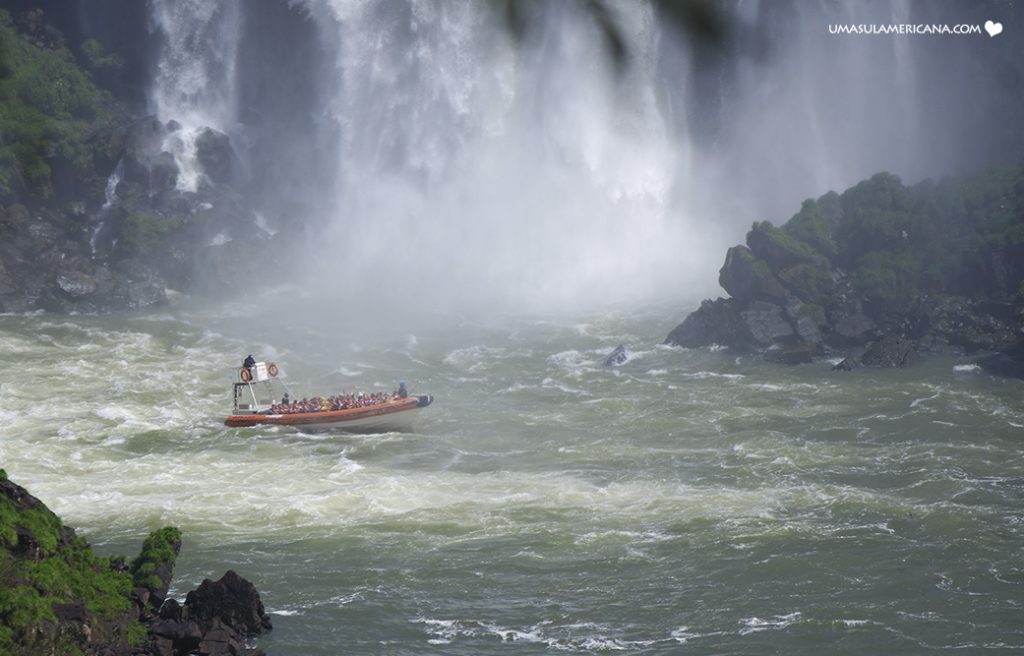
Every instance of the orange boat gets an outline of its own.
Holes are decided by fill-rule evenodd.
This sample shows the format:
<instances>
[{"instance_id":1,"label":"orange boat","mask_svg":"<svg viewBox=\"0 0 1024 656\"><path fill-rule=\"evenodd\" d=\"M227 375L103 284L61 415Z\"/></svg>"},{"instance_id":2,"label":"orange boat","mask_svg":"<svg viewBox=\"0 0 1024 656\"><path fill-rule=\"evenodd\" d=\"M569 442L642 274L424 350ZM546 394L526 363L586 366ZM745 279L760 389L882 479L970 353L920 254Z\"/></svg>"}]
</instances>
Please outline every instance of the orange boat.
<instances>
[{"instance_id":1,"label":"orange boat","mask_svg":"<svg viewBox=\"0 0 1024 656\"><path fill-rule=\"evenodd\" d=\"M409 430L417 410L431 404L434 398L429 395L406 395L403 383L396 394L378 402L362 404L355 407L293 411L282 411L289 393L281 380L281 373L276 363L257 362L249 367L239 369L239 382L234 382L234 401L232 414L225 419L225 425L231 427L246 427L272 425L315 427L333 426L348 430Z\"/></svg>"}]
</instances>

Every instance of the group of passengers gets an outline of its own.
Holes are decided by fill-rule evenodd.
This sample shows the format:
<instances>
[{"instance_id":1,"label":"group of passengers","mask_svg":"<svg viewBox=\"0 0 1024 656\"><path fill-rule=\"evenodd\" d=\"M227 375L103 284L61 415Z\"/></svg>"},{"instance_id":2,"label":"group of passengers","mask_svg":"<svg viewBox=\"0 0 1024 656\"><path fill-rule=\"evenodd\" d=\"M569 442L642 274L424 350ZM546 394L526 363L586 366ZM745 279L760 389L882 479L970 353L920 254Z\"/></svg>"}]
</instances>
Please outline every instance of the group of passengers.
<instances>
[{"instance_id":1,"label":"group of passengers","mask_svg":"<svg viewBox=\"0 0 1024 656\"><path fill-rule=\"evenodd\" d=\"M386 403L393 400L405 398L404 390L400 388L392 393L384 392L376 392L365 394L361 392L357 394L342 394L334 396L306 398L292 402L286 393L280 404L271 405L271 414L284 414L344 410L364 407Z\"/></svg>"}]
</instances>

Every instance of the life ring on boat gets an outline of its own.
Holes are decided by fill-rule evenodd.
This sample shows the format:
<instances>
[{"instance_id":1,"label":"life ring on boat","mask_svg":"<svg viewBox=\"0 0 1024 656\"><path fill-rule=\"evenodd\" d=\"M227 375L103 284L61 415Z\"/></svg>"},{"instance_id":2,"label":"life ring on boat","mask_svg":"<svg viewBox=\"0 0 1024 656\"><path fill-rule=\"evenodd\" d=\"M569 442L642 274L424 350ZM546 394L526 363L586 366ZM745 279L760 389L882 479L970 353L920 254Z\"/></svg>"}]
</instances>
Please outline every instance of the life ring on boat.
<instances>
[{"instance_id":1,"label":"life ring on boat","mask_svg":"<svg viewBox=\"0 0 1024 656\"><path fill-rule=\"evenodd\" d=\"M267 368L267 372L270 377L275 378L278 376L279 371L276 363L270 362Z\"/></svg>"},{"instance_id":2,"label":"life ring on boat","mask_svg":"<svg viewBox=\"0 0 1024 656\"><path fill-rule=\"evenodd\" d=\"M243 382L250 382L252 378L252 374L250 370L246 368L242 368L240 371L240 377Z\"/></svg>"}]
</instances>

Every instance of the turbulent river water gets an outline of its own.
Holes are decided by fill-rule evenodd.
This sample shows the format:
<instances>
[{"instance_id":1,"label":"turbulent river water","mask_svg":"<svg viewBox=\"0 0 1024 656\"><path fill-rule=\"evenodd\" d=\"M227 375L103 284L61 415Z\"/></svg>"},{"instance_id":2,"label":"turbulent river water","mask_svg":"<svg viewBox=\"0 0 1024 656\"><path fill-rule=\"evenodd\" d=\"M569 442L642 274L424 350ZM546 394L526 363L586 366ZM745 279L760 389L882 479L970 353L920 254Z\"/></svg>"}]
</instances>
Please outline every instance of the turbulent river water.
<instances>
[{"instance_id":1,"label":"turbulent river water","mask_svg":"<svg viewBox=\"0 0 1024 656\"><path fill-rule=\"evenodd\" d=\"M256 583L276 627L258 644L273 655L631 653L643 654L922 653L951 649L1024 649L1024 448L1024 383L990 378L961 357L932 354L912 369L831 372L828 361L786 368L719 351L683 350L658 345L686 309L609 310L581 316L500 318L486 323L450 316L421 321L333 313L302 318L287 310L254 321L248 305L208 310L183 303L165 313L132 317L0 316L0 465L105 553L135 554L148 531L171 523L186 534L172 595L233 568ZM403 378L413 393L431 392L438 401L421 413L415 432L360 435L280 429L225 429L233 370L248 352L280 363L299 394L391 389ZM603 366L603 357L622 342L630 359L614 369Z\"/></svg>"}]
</instances>

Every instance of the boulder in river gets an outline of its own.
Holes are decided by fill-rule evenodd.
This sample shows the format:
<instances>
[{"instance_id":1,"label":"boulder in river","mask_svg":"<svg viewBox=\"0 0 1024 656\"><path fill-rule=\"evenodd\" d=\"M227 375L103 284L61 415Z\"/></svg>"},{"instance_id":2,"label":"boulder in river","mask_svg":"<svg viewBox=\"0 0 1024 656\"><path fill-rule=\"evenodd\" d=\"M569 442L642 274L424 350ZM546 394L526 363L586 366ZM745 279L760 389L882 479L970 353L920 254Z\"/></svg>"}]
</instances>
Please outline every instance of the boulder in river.
<instances>
[{"instance_id":1,"label":"boulder in river","mask_svg":"<svg viewBox=\"0 0 1024 656\"><path fill-rule=\"evenodd\" d=\"M614 366L622 364L626 362L628 358L628 354L624 346L620 344L607 356L604 362L604 366Z\"/></svg>"}]
</instances>

